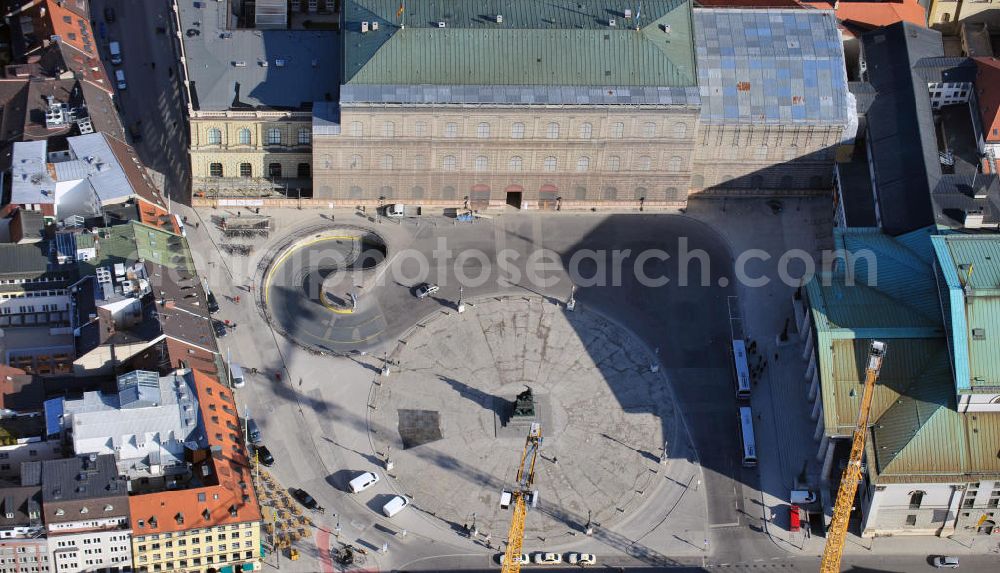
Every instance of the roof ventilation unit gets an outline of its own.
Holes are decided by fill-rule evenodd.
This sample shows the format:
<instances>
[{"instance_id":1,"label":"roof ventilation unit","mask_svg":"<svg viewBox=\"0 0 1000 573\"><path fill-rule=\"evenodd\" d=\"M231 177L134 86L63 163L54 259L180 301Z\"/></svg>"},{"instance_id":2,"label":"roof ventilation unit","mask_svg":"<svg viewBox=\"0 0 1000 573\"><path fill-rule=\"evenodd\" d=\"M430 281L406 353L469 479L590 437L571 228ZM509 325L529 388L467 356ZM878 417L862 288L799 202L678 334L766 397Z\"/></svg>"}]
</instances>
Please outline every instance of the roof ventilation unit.
<instances>
[{"instance_id":1,"label":"roof ventilation unit","mask_svg":"<svg viewBox=\"0 0 1000 573\"><path fill-rule=\"evenodd\" d=\"M361 24L361 32L366 34L369 30L369 22L364 20Z\"/></svg>"},{"instance_id":2,"label":"roof ventilation unit","mask_svg":"<svg viewBox=\"0 0 1000 573\"><path fill-rule=\"evenodd\" d=\"M377 21L373 21L372 23L371 21L371 30L373 31L377 31L379 28L379 24Z\"/></svg>"},{"instance_id":3,"label":"roof ventilation unit","mask_svg":"<svg viewBox=\"0 0 1000 573\"><path fill-rule=\"evenodd\" d=\"M496 17L496 23L498 24L502 24L503 22L503 17L501 14L497 14Z\"/></svg>"},{"instance_id":4,"label":"roof ventilation unit","mask_svg":"<svg viewBox=\"0 0 1000 573\"><path fill-rule=\"evenodd\" d=\"M442 21L438 21L437 25L439 29L440 28L445 28L446 26L446 22Z\"/></svg>"},{"instance_id":5,"label":"roof ventilation unit","mask_svg":"<svg viewBox=\"0 0 1000 573\"><path fill-rule=\"evenodd\" d=\"M616 27L616 19L612 18L613 19L609 19L608 23L609 27Z\"/></svg>"},{"instance_id":6,"label":"roof ventilation unit","mask_svg":"<svg viewBox=\"0 0 1000 573\"><path fill-rule=\"evenodd\" d=\"M632 17L632 10L630 9L625 9L624 12L624 18L627 19L631 19Z\"/></svg>"}]
</instances>

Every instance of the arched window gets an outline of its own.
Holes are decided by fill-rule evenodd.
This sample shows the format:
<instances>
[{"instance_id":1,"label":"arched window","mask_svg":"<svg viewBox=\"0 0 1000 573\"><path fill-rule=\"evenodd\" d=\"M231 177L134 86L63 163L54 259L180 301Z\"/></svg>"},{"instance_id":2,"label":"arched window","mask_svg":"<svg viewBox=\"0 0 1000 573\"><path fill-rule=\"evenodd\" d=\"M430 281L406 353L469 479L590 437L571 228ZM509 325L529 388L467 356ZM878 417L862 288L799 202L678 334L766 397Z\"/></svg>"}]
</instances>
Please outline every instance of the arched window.
<instances>
[{"instance_id":1,"label":"arched window","mask_svg":"<svg viewBox=\"0 0 1000 573\"><path fill-rule=\"evenodd\" d=\"M387 185L380 188L380 196L388 199L394 197L394 191L392 187Z\"/></svg>"},{"instance_id":2,"label":"arched window","mask_svg":"<svg viewBox=\"0 0 1000 573\"><path fill-rule=\"evenodd\" d=\"M511 138L516 139L523 139L525 132L525 125L519 122L511 124Z\"/></svg>"},{"instance_id":3,"label":"arched window","mask_svg":"<svg viewBox=\"0 0 1000 573\"><path fill-rule=\"evenodd\" d=\"M648 190L643 187L637 187L634 191L634 200L644 200L648 195Z\"/></svg>"},{"instance_id":4,"label":"arched window","mask_svg":"<svg viewBox=\"0 0 1000 573\"><path fill-rule=\"evenodd\" d=\"M477 138L486 138L490 137L490 126L487 122L482 122L477 125Z\"/></svg>"},{"instance_id":5,"label":"arched window","mask_svg":"<svg viewBox=\"0 0 1000 573\"><path fill-rule=\"evenodd\" d=\"M666 200L670 201L679 199L679 195L677 187L668 187L665 192L666 196Z\"/></svg>"},{"instance_id":6,"label":"arched window","mask_svg":"<svg viewBox=\"0 0 1000 573\"><path fill-rule=\"evenodd\" d=\"M647 156L641 156L638 161L638 169L641 171L649 171L652 165L652 161L651 157Z\"/></svg>"},{"instance_id":7,"label":"arched window","mask_svg":"<svg viewBox=\"0 0 1000 573\"><path fill-rule=\"evenodd\" d=\"M551 122L547 125L546 134L547 139L557 139L559 136L560 127L558 123Z\"/></svg>"},{"instance_id":8,"label":"arched window","mask_svg":"<svg viewBox=\"0 0 1000 573\"><path fill-rule=\"evenodd\" d=\"M425 156L421 155L417 155L413 157L413 168L416 170L422 170L426 168L426 160Z\"/></svg>"},{"instance_id":9,"label":"arched window","mask_svg":"<svg viewBox=\"0 0 1000 573\"><path fill-rule=\"evenodd\" d=\"M919 509L922 503L922 500L926 493L927 492L920 490L912 491L909 493L910 497L909 504L909 509Z\"/></svg>"},{"instance_id":10,"label":"arched window","mask_svg":"<svg viewBox=\"0 0 1000 573\"><path fill-rule=\"evenodd\" d=\"M458 135L458 124L453 122L446 123L444 135L447 138L456 138Z\"/></svg>"},{"instance_id":11,"label":"arched window","mask_svg":"<svg viewBox=\"0 0 1000 573\"><path fill-rule=\"evenodd\" d=\"M395 137L395 126L394 122L388 121L383 123L383 137L390 138Z\"/></svg>"},{"instance_id":12,"label":"arched window","mask_svg":"<svg viewBox=\"0 0 1000 573\"><path fill-rule=\"evenodd\" d=\"M311 140L311 130L304 128L298 129L298 143L301 145L306 145L310 144Z\"/></svg>"},{"instance_id":13,"label":"arched window","mask_svg":"<svg viewBox=\"0 0 1000 573\"><path fill-rule=\"evenodd\" d=\"M593 127L591 123L584 122L580 126L579 138L583 139L590 139L592 136Z\"/></svg>"},{"instance_id":14,"label":"arched window","mask_svg":"<svg viewBox=\"0 0 1000 573\"><path fill-rule=\"evenodd\" d=\"M451 186L445 186L442 190L442 199L455 199L456 195L456 191L455 187Z\"/></svg>"},{"instance_id":15,"label":"arched window","mask_svg":"<svg viewBox=\"0 0 1000 573\"><path fill-rule=\"evenodd\" d=\"M574 199L578 201L583 201L587 199L587 191L586 187L579 186L574 189Z\"/></svg>"},{"instance_id":16,"label":"arched window","mask_svg":"<svg viewBox=\"0 0 1000 573\"><path fill-rule=\"evenodd\" d=\"M553 156L549 156L544 159L543 166L543 170L547 172L552 172L556 171L557 167L557 158Z\"/></svg>"},{"instance_id":17,"label":"arched window","mask_svg":"<svg viewBox=\"0 0 1000 573\"><path fill-rule=\"evenodd\" d=\"M691 185L693 189L699 190L704 187L704 176L700 174L696 174L692 176L692 180Z\"/></svg>"},{"instance_id":18,"label":"arched window","mask_svg":"<svg viewBox=\"0 0 1000 573\"><path fill-rule=\"evenodd\" d=\"M414 136L419 137L425 137L427 132L427 123L423 121L417 121L414 125Z\"/></svg>"},{"instance_id":19,"label":"arched window","mask_svg":"<svg viewBox=\"0 0 1000 573\"><path fill-rule=\"evenodd\" d=\"M652 138L656 136L656 124L653 122L646 122L643 126L643 136L647 138Z\"/></svg>"},{"instance_id":20,"label":"arched window","mask_svg":"<svg viewBox=\"0 0 1000 573\"><path fill-rule=\"evenodd\" d=\"M485 156L477 156L474 163L476 171L486 171L488 168L488 158Z\"/></svg>"},{"instance_id":21,"label":"arched window","mask_svg":"<svg viewBox=\"0 0 1000 573\"><path fill-rule=\"evenodd\" d=\"M586 156L578 158L577 167L577 172L585 172L589 170L590 161L589 157Z\"/></svg>"},{"instance_id":22,"label":"arched window","mask_svg":"<svg viewBox=\"0 0 1000 573\"><path fill-rule=\"evenodd\" d=\"M389 170L393 169L394 159L392 155L383 155L380 161L380 168L383 170Z\"/></svg>"},{"instance_id":23,"label":"arched window","mask_svg":"<svg viewBox=\"0 0 1000 573\"><path fill-rule=\"evenodd\" d=\"M683 163L683 159L678 156L672 156L668 162L668 172L677 172L681 171Z\"/></svg>"},{"instance_id":24,"label":"arched window","mask_svg":"<svg viewBox=\"0 0 1000 573\"><path fill-rule=\"evenodd\" d=\"M355 121L351 123L351 128L350 132L353 137L363 137L363 127L361 122Z\"/></svg>"},{"instance_id":25,"label":"arched window","mask_svg":"<svg viewBox=\"0 0 1000 573\"><path fill-rule=\"evenodd\" d=\"M270 177L275 178L280 178L282 175L282 168L281 163L275 162L271 162L268 167L268 173Z\"/></svg>"},{"instance_id":26,"label":"arched window","mask_svg":"<svg viewBox=\"0 0 1000 573\"><path fill-rule=\"evenodd\" d=\"M251 145L252 141L250 129L246 128L241 128L238 133L238 141L240 145Z\"/></svg>"},{"instance_id":27,"label":"arched window","mask_svg":"<svg viewBox=\"0 0 1000 573\"><path fill-rule=\"evenodd\" d=\"M350 198L363 198L363 191L361 187L357 186L352 186L349 191Z\"/></svg>"},{"instance_id":28,"label":"arched window","mask_svg":"<svg viewBox=\"0 0 1000 573\"><path fill-rule=\"evenodd\" d=\"M222 163L211 163L209 171L211 177L223 177L223 168Z\"/></svg>"},{"instance_id":29,"label":"arched window","mask_svg":"<svg viewBox=\"0 0 1000 573\"><path fill-rule=\"evenodd\" d=\"M610 137L614 139L618 139L623 138L624 134L624 123L620 122L616 122L611 125L610 133Z\"/></svg>"},{"instance_id":30,"label":"arched window","mask_svg":"<svg viewBox=\"0 0 1000 573\"><path fill-rule=\"evenodd\" d=\"M240 163L240 176L246 178L252 177L252 165L249 163Z\"/></svg>"},{"instance_id":31,"label":"arched window","mask_svg":"<svg viewBox=\"0 0 1000 573\"><path fill-rule=\"evenodd\" d=\"M686 137L687 131L687 124L680 122L676 122L673 127L673 138L682 138Z\"/></svg>"},{"instance_id":32,"label":"arched window","mask_svg":"<svg viewBox=\"0 0 1000 573\"><path fill-rule=\"evenodd\" d=\"M281 143L281 131L276 128L269 128L267 131L267 143L270 145L276 145Z\"/></svg>"},{"instance_id":33,"label":"arched window","mask_svg":"<svg viewBox=\"0 0 1000 573\"><path fill-rule=\"evenodd\" d=\"M608 158L608 170L614 172L619 171L621 166L621 158L618 156L612 156Z\"/></svg>"},{"instance_id":34,"label":"arched window","mask_svg":"<svg viewBox=\"0 0 1000 573\"><path fill-rule=\"evenodd\" d=\"M210 145L219 145L222 141L222 137L221 130L217 128L209 128L207 135L207 143Z\"/></svg>"},{"instance_id":35,"label":"arched window","mask_svg":"<svg viewBox=\"0 0 1000 573\"><path fill-rule=\"evenodd\" d=\"M424 199L424 189L420 186L414 186L411 190L411 199Z\"/></svg>"},{"instance_id":36,"label":"arched window","mask_svg":"<svg viewBox=\"0 0 1000 573\"><path fill-rule=\"evenodd\" d=\"M509 170L514 172L518 172L522 171L523 163L523 159L519 156L515 156L510 158L509 165Z\"/></svg>"},{"instance_id":37,"label":"arched window","mask_svg":"<svg viewBox=\"0 0 1000 573\"><path fill-rule=\"evenodd\" d=\"M609 186L604 188L602 194L604 200L617 200L617 188Z\"/></svg>"},{"instance_id":38,"label":"arched window","mask_svg":"<svg viewBox=\"0 0 1000 573\"><path fill-rule=\"evenodd\" d=\"M449 171L453 171L457 169L457 158L452 155L448 155L443 158L442 165L442 169Z\"/></svg>"},{"instance_id":39,"label":"arched window","mask_svg":"<svg viewBox=\"0 0 1000 573\"><path fill-rule=\"evenodd\" d=\"M361 155L352 155L350 159L349 166L348 164L349 169L360 169L362 165L363 159Z\"/></svg>"}]
</instances>

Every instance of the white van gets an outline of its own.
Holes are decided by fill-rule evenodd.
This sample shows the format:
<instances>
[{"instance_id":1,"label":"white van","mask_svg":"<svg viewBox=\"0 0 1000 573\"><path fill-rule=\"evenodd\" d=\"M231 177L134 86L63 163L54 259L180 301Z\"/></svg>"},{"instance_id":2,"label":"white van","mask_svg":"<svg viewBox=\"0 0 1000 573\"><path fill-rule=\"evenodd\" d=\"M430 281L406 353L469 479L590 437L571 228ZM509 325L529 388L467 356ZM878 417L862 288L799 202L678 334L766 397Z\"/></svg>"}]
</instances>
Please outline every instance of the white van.
<instances>
[{"instance_id":1,"label":"white van","mask_svg":"<svg viewBox=\"0 0 1000 573\"><path fill-rule=\"evenodd\" d=\"M380 478L375 472L365 472L351 480L349 483L349 490L353 493L359 493L379 482Z\"/></svg>"},{"instance_id":2,"label":"white van","mask_svg":"<svg viewBox=\"0 0 1000 573\"><path fill-rule=\"evenodd\" d=\"M109 48L111 59L112 64L117 65L122 64L122 58L120 46L119 42L113 41L109 43Z\"/></svg>"},{"instance_id":3,"label":"white van","mask_svg":"<svg viewBox=\"0 0 1000 573\"><path fill-rule=\"evenodd\" d=\"M242 369L239 365L235 363L230 363L230 375L233 388L241 388L245 386L245 380L244 375Z\"/></svg>"},{"instance_id":4,"label":"white van","mask_svg":"<svg viewBox=\"0 0 1000 573\"><path fill-rule=\"evenodd\" d=\"M124 71L120 69L115 71L115 75L117 82L117 86L119 90L126 90L127 88Z\"/></svg>"},{"instance_id":5,"label":"white van","mask_svg":"<svg viewBox=\"0 0 1000 573\"><path fill-rule=\"evenodd\" d=\"M388 502L384 506L382 510L385 516L391 518L407 507L410 503L409 497L401 496L395 496Z\"/></svg>"}]
</instances>

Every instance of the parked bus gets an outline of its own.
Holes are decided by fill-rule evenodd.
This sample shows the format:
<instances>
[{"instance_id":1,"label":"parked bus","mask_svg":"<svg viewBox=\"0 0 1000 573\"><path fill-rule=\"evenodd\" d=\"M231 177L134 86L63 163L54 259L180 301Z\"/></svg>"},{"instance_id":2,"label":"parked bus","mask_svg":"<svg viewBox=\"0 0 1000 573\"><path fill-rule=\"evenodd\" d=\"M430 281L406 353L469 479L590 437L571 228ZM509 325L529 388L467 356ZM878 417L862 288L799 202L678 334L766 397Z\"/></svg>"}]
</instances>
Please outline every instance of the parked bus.
<instances>
[{"instance_id":1,"label":"parked bus","mask_svg":"<svg viewBox=\"0 0 1000 573\"><path fill-rule=\"evenodd\" d=\"M757 460L754 431L753 426L753 416L751 408L747 406L739 407L740 428L742 443L743 460L742 463L744 467L753 467L757 465Z\"/></svg>"},{"instance_id":2,"label":"parked bus","mask_svg":"<svg viewBox=\"0 0 1000 573\"><path fill-rule=\"evenodd\" d=\"M736 378L736 392L738 400L749 400L751 396L751 383L748 365L746 346L744 340L735 338L732 342L733 356Z\"/></svg>"}]
</instances>

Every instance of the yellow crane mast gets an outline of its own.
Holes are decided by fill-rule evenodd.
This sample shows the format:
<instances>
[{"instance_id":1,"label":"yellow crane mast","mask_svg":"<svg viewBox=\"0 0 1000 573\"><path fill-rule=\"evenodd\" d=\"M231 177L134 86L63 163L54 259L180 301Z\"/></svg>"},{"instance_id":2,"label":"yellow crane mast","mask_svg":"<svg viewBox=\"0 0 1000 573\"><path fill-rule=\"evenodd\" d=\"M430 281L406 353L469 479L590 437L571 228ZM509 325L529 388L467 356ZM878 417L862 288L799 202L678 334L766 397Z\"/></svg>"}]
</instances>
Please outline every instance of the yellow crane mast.
<instances>
[{"instance_id":1,"label":"yellow crane mast","mask_svg":"<svg viewBox=\"0 0 1000 573\"><path fill-rule=\"evenodd\" d=\"M843 473L833 510L832 521L828 532L820 569L820 573L839 573L841 558L854 499L862 476L862 459L864 453L869 419L875 384L878 378L886 350L886 343L873 340L870 349L862 396L853 438L849 461Z\"/></svg>"},{"instance_id":2,"label":"yellow crane mast","mask_svg":"<svg viewBox=\"0 0 1000 573\"><path fill-rule=\"evenodd\" d=\"M533 495L534 469L542 439L540 423L532 423L525 444L516 478L515 489L511 492L502 492L502 497L509 494L512 498L510 503L513 507L513 513L507 539L507 546L504 554L502 566L502 573L519 573L521 569L521 556L528 499Z\"/></svg>"}]
</instances>

